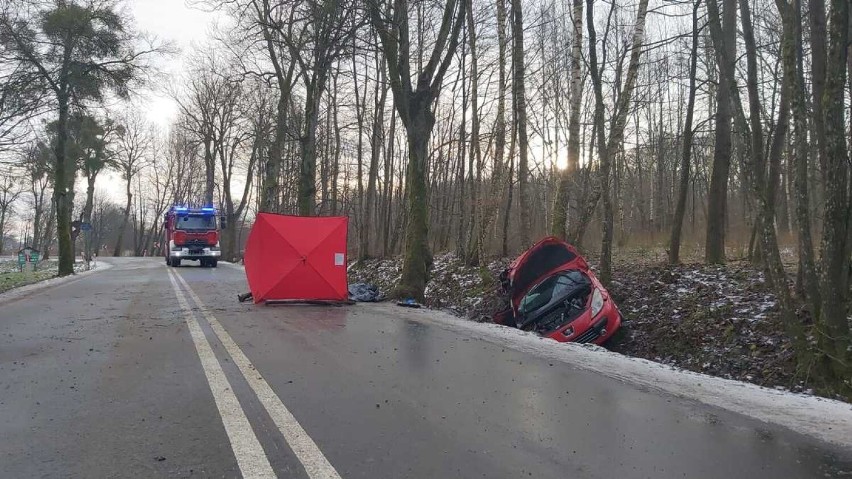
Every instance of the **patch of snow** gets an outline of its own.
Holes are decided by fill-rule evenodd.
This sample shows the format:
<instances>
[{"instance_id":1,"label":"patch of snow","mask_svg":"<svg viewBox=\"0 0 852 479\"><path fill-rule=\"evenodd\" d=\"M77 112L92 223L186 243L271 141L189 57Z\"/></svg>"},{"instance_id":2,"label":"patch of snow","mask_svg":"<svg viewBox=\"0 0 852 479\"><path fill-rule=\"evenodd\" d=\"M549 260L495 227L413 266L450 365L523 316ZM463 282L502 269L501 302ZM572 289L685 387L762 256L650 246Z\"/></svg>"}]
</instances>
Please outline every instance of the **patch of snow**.
<instances>
[{"instance_id":1,"label":"patch of snow","mask_svg":"<svg viewBox=\"0 0 852 479\"><path fill-rule=\"evenodd\" d=\"M75 264L75 274L61 277L56 277L35 283L16 288L0 294L0 304L12 301L42 289L63 284L92 274L110 269L113 265L101 259L92 264L92 269L79 271Z\"/></svg>"},{"instance_id":2,"label":"patch of snow","mask_svg":"<svg viewBox=\"0 0 852 479\"><path fill-rule=\"evenodd\" d=\"M453 331L550 360L556 360L615 379L728 410L766 422L776 424L825 441L852 449L852 405L844 402L791 392L783 388L771 389L743 382L687 371L644 359L625 356L600 347L556 342L531 333L490 323L477 323L464 320L443 312L425 309L404 311L389 305L369 305L383 310L394 316L406 315L407 319L423 321ZM829 421L832 427L825 427Z\"/></svg>"}]
</instances>

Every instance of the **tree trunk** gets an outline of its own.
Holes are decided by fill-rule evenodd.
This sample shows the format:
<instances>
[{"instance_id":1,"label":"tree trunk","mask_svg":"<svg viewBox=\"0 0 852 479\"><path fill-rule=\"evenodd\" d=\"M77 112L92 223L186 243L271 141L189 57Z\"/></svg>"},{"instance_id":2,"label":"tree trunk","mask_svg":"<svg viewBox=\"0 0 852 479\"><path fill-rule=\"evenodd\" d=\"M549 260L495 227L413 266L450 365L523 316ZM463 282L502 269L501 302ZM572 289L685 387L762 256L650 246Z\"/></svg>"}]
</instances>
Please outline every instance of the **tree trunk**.
<instances>
[{"instance_id":1,"label":"tree trunk","mask_svg":"<svg viewBox=\"0 0 852 479\"><path fill-rule=\"evenodd\" d=\"M456 178L449 181L456 186L457 192L450 197L458 199L458 226L456 240L456 256L463 259L465 256L465 249L464 234L466 230L465 223L467 219L466 212L466 200L465 196L466 180L465 164L467 151L466 147L467 98L467 91L466 80L467 74L466 61L467 57L466 52L466 43L463 42L461 58L461 83L462 95L461 118L458 134L458 146L457 151L458 173ZM447 230L448 236L451 229L451 224L448 224ZM456 201L449 201L454 205Z\"/></svg>"},{"instance_id":2,"label":"tree trunk","mask_svg":"<svg viewBox=\"0 0 852 479\"><path fill-rule=\"evenodd\" d=\"M601 244L601 281L607 285L611 279L613 228L613 210L610 192L610 179L613 159L622 147L623 136L633 90L638 76L639 63L644 37L648 0L640 0L631 45L631 55L623 88L620 93L614 113L611 119L609 137L606 141L603 134L604 114L604 107L602 91L602 82L598 68L596 48L596 33L594 27L593 0L587 0L587 16L590 50L589 55L595 94L595 123L598 128L598 153L600 158L601 192L603 199L604 216L603 221L603 236Z\"/></svg>"},{"instance_id":3,"label":"tree trunk","mask_svg":"<svg viewBox=\"0 0 852 479\"><path fill-rule=\"evenodd\" d=\"M215 151L213 148L212 144L214 140L209 136L205 135L204 142L205 181L205 197L204 206L212 206L215 187L215 174L216 164ZM132 174L129 170L127 174Z\"/></svg>"},{"instance_id":4,"label":"tree trunk","mask_svg":"<svg viewBox=\"0 0 852 479\"><path fill-rule=\"evenodd\" d=\"M580 111L582 96L582 76L581 72L582 50L583 0L573 0L573 19L571 65L569 93L570 97L569 109L567 164L565 169L559 174L559 185L554 206L553 219L551 227L551 234L567 240L571 188L576 185L576 174L579 169L580 153Z\"/></svg>"},{"instance_id":5,"label":"tree trunk","mask_svg":"<svg viewBox=\"0 0 852 479\"><path fill-rule=\"evenodd\" d=\"M54 177L54 199L56 206L56 223L59 252L59 259L58 272L59 276L66 276L74 273L74 260L73 245L71 237L71 218L73 206L73 191L69 191L70 178L75 175L75 169L73 164L69 164L66 150L69 109L69 99L67 93L59 93L58 98L58 115L56 143L54 152L55 156Z\"/></svg>"},{"instance_id":6,"label":"tree trunk","mask_svg":"<svg viewBox=\"0 0 852 479\"><path fill-rule=\"evenodd\" d=\"M128 177L126 187L126 203L124 211L123 218L118 234L115 246L113 252L113 256L117 257L121 256L121 252L123 245L124 237L128 223L130 213L132 197L131 188L131 181Z\"/></svg>"},{"instance_id":7,"label":"tree trunk","mask_svg":"<svg viewBox=\"0 0 852 479\"><path fill-rule=\"evenodd\" d=\"M751 15L747 0L740 0L741 21L746 52L751 130L750 162L752 169L752 181L759 208L755 225L758 235L761 256L766 266L768 281L773 288L780 305L782 321L787 334L793 342L799 364L803 364L803 358L807 351L807 342L802 324L797 317L778 248L775 226L775 196L780 178L781 158L787 134L791 91L794 78L792 64L794 60L793 31L788 12L781 8L784 18L782 34L782 59L786 65L781 90L779 112L775 130L770 142L769 167L767 171L763 153L763 136L760 99L758 90L757 49L753 31ZM787 0L776 0L779 6Z\"/></svg>"},{"instance_id":8,"label":"tree trunk","mask_svg":"<svg viewBox=\"0 0 852 479\"><path fill-rule=\"evenodd\" d=\"M803 40L801 24L801 0L793 0L794 4L792 12L796 48L795 71L795 78L792 96L795 144L794 148L795 168L795 212L798 236L799 264L805 298L813 318L819 318L820 297L818 277L816 271L811 225L810 199L808 181L809 155L806 94L805 90L803 60ZM785 70L785 75L789 73Z\"/></svg>"},{"instance_id":9,"label":"tree trunk","mask_svg":"<svg viewBox=\"0 0 852 479\"><path fill-rule=\"evenodd\" d=\"M82 222L91 224L95 186L95 182L98 172L96 171L87 176L87 180L86 201L81 216ZM91 261L91 254L89 242L86 242L84 254L87 261ZM84 235L90 234L84 232Z\"/></svg>"},{"instance_id":10,"label":"tree trunk","mask_svg":"<svg viewBox=\"0 0 852 479\"><path fill-rule=\"evenodd\" d=\"M261 212L271 212L275 213L280 211L280 196L281 192L279 180L283 156L283 151L286 138L286 119L287 97L282 89L280 93L276 111L276 120L273 139L264 169L264 174L263 183L261 188L260 209Z\"/></svg>"},{"instance_id":11,"label":"tree trunk","mask_svg":"<svg viewBox=\"0 0 852 479\"><path fill-rule=\"evenodd\" d=\"M339 215L339 198L338 185L340 170L340 162L342 142L341 139L341 130L339 122L339 116L338 112L339 108L338 102L332 99L333 122L334 136L334 152L333 161L331 169L331 196L332 208L331 213L333 217ZM333 81L335 92L338 92L338 74L335 72Z\"/></svg>"},{"instance_id":12,"label":"tree trunk","mask_svg":"<svg viewBox=\"0 0 852 479\"><path fill-rule=\"evenodd\" d=\"M383 214L384 218L382 246L383 257L387 257L391 254L390 233L392 224L393 200L393 178L394 154L396 123L397 114L392 111L386 152L384 162L384 210Z\"/></svg>"},{"instance_id":13,"label":"tree trunk","mask_svg":"<svg viewBox=\"0 0 852 479\"><path fill-rule=\"evenodd\" d=\"M595 146L599 129L596 121L592 121L592 126L591 137L588 147L588 162L587 167L582 170L581 180L582 186L581 198L578 202L579 215L574 227L569 229L569 242L573 243L577 248L581 248L586 231L596 208L600 195L600 188L596 185L592 185L592 158L597 149Z\"/></svg>"},{"instance_id":14,"label":"tree trunk","mask_svg":"<svg viewBox=\"0 0 852 479\"><path fill-rule=\"evenodd\" d=\"M319 112L319 103L325 83L324 75L320 73L315 84L308 88L306 92L305 123L305 130L300 140L301 156L298 195L298 204L299 214L303 216L310 216L315 214L316 200L316 134Z\"/></svg>"},{"instance_id":15,"label":"tree trunk","mask_svg":"<svg viewBox=\"0 0 852 479\"><path fill-rule=\"evenodd\" d=\"M430 109L430 102L422 101L420 108L411 108L409 121L406 127L408 139L409 155L407 185L409 218L405 239L405 251L402 276L394 292L393 296L403 298L412 297L422 302L432 260L428 244L428 202L427 177L428 145L435 119Z\"/></svg>"},{"instance_id":16,"label":"tree trunk","mask_svg":"<svg viewBox=\"0 0 852 479\"><path fill-rule=\"evenodd\" d=\"M506 136L506 124L505 113L507 77L506 58L507 43L506 34L506 9L505 0L497 0L498 67L498 93L496 119L494 128L495 142L495 148L490 185L491 194L487 196L483 195L483 210L480 222L475 249L471 256L470 264L480 264L485 254L485 242L490 226L494 220L500 206L500 196L496 193L501 191L505 180L505 168L504 163Z\"/></svg>"},{"instance_id":17,"label":"tree trunk","mask_svg":"<svg viewBox=\"0 0 852 479\"><path fill-rule=\"evenodd\" d=\"M819 171L825 174L826 170L825 121L825 115L823 102L827 71L826 48L826 21L825 0L809 0L809 22L811 53L811 72L812 98L811 106L813 110L812 123L814 144L815 142L820 167Z\"/></svg>"},{"instance_id":18,"label":"tree trunk","mask_svg":"<svg viewBox=\"0 0 852 479\"><path fill-rule=\"evenodd\" d=\"M47 254L47 251L42 249L41 240L42 221L45 207L44 202L44 189L40 189L40 187L34 184L31 186L31 190L33 197L33 210L34 214L33 221L33 229L31 245L35 248L41 250L43 254ZM35 177L30 180L36 182Z\"/></svg>"},{"instance_id":19,"label":"tree trunk","mask_svg":"<svg viewBox=\"0 0 852 479\"><path fill-rule=\"evenodd\" d=\"M51 200L50 209L48 215L48 220L41 242L41 246L38 248L44 253L43 257L46 261L50 256L50 248L53 241L54 231L57 219L56 197L55 193ZM70 237L70 230L69 235Z\"/></svg>"},{"instance_id":20,"label":"tree trunk","mask_svg":"<svg viewBox=\"0 0 852 479\"><path fill-rule=\"evenodd\" d=\"M519 237L521 245L525 248L529 246L533 214L528 183L530 178L528 155L527 114L526 116L524 43L522 4L521 0L512 0L513 66L513 101L515 109L515 123L517 128L519 156L518 167L518 190L520 202L519 229Z\"/></svg>"},{"instance_id":21,"label":"tree trunk","mask_svg":"<svg viewBox=\"0 0 852 479\"><path fill-rule=\"evenodd\" d=\"M705 245L705 261L709 263L725 263L725 245L728 181L730 170L730 160L732 149L732 101L730 89L723 86L717 89L717 105L713 165L708 200L707 227ZM736 0L724 0L724 17L721 22L722 36L712 35L719 68L720 85L727 85L732 82L735 73L736 39ZM709 21L718 23L720 17L716 0L708 0L708 11ZM711 34L713 29L711 24Z\"/></svg>"},{"instance_id":22,"label":"tree trunk","mask_svg":"<svg viewBox=\"0 0 852 479\"><path fill-rule=\"evenodd\" d=\"M508 238L509 226L513 202L514 192L515 156L517 133L517 128L514 123L515 117L513 116L512 132L510 141L510 145L508 154L509 162L509 168L507 176L507 185L508 187L505 214L503 219L502 238L502 245L501 252L503 257L508 256Z\"/></svg>"},{"instance_id":23,"label":"tree trunk","mask_svg":"<svg viewBox=\"0 0 852 479\"><path fill-rule=\"evenodd\" d=\"M479 92L478 77L477 37L472 4L472 0L467 0L467 29L471 60L470 72L471 80L471 127L469 159L469 202L470 214L468 228L463 239L466 243L464 262L469 265L475 265L479 264L478 249L475 244L477 240L475 234L477 223L478 213L481 208L477 200L478 188L483 168L480 141L480 115L478 99Z\"/></svg>"},{"instance_id":24,"label":"tree trunk","mask_svg":"<svg viewBox=\"0 0 852 479\"><path fill-rule=\"evenodd\" d=\"M359 260L366 259L368 255L367 245L368 241L368 228L369 230L367 211L364 204L365 202L363 170L364 166L364 125L365 119L367 82L365 74L364 92L362 97L359 88L358 76L356 72L353 76L357 131L357 150L356 157L357 194L358 200L357 204L359 216L359 243L358 256ZM355 58L353 55L353 71L355 68Z\"/></svg>"},{"instance_id":25,"label":"tree trunk","mask_svg":"<svg viewBox=\"0 0 852 479\"><path fill-rule=\"evenodd\" d=\"M432 105L439 94L444 77L458 46L458 41L466 10L464 1L448 0L444 7L444 12L432 53L427 64L418 68L416 87L412 87L408 27L408 1L400 0L394 3L393 13L395 18L390 23L384 18L377 2L368 3L368 8L372 23L380 37L384 52L388 61L389 81L394 97L395 106L406 128L409 150L406 194L408 198L408 223L406 228L405 251L401 278L391 295L398 298L414 298L422 302L432 262L428 244L429 217L428 178L428 145L435 122Z\"/></svg>"},{"instance_id":26,"label":"tree trunk","mask_svg":"<svg viewBox=\"0 0 852 479\"><path fill-rule=\"evenodd\" d=\"M236 221L239 217L238 212L235 211L234 204L232 200L228 198L225 203L225 214L228 222L227 227L223 231L224 246L222 252L224 260L232 262L235 261L238 256L239 248L237 242L237 234L238 230Z\"/></svg>"},{"instance_id":27,"label":"tree trunk","mask_svg":"<svg viewBox=\"0 0 852 479\"><path fill-rule=\"evenodd\" d=\"M675 213L673 220L669 252L669 263L674 264L679 263L680 259L679 255L681 243L681 235L687 200L687 195L689 187L693 131L693 122L696 92L696 78L699 34L698 13L701 0L695 0L693 8L692 26L693 30L690 66L689 89L685 123L683 129L682 149L678 195Z\"/></svg>"},{"instance_id":28,"label":"tree trunk","mask_svg":"<svg viewBox=\"0 0 852 479\"><path fill-rule=\"evenodd\" d=\"M387 93L384 57L380 66L380 77L377 87L381 92L376 91L371 138L371 153L366 194L366 200L364 205L363 222L364 231L362 236L361 255L362 259L370 257L370 230L376 226L374 210L378 177L378 166L383 143L382 130L384 122L384 111Z\"/></svg>"},{"instance_id":29,"label":"tree trunk","mask_svg":"<svg viewBox=\"0 0 852 479\"><path fill-rule=\"evenodd\" d=\"M825 88L821 99L824 117L824 143L819 145L825 164L825 209L821 248L821 301L818 344L828 363L827 374L847 394L852 388L848 382L852 371L847 303L849 270L849 200L848 189L849 169L844 116L844 91L846 80L846 64L848 49L849 4L847 0L835 0L831 3Z\"/></svg>"}]
</instances>

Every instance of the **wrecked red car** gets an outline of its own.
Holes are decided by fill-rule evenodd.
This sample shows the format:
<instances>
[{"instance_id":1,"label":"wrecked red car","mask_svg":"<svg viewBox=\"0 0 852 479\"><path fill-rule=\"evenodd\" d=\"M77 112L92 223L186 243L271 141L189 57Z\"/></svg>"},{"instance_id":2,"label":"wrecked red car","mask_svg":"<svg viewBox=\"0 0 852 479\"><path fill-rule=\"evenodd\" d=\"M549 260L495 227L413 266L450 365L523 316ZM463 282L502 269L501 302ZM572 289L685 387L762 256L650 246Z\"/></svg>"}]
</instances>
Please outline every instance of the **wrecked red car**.
<instances>
[{"instance_id":1,"label":"wrecked red car","mask_svg":"<svg viewBox=\"0 0 852 479\"><path fill-rule=\"evenodd\" d=\"M503 290L510 304L507 308L494 316L495 323L516 327L523 330L532 331L561 342L572 342L602 344L612 337L622 323L622 315L608 293L590 269L588 264L573 246L555 237L547 237L538 242L520 256L501 273L500 278Z\"/></svg>"}]
</instances>

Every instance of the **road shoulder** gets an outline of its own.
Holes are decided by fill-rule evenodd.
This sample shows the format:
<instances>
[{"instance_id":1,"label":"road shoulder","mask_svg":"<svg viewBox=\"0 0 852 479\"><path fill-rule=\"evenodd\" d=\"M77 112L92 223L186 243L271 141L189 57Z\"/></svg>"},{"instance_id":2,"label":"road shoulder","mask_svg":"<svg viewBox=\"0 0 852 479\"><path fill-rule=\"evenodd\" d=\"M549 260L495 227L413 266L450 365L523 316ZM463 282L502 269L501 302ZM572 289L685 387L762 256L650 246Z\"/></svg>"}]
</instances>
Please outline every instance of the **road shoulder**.
<instances>
[{"instance_id":1,"label":"road shoulder","mask_svg":"<svg viewBox=\"0 0 852 479\"><path fill-rule=\"evenodd\" d=\"M626 356L595 346L555 342L530 333L490 323L478 323L462 319L440 311L404 309L387 303L375 304L360 304L356 307L399 318L430 323L449 330L543 358L554 360L646 389L653 390L727 410L768 423L777 425L852 451L852 404L813 396L766 388L743 382L715 377L675 368L648 360Z\"/></svg>"}]
</instances>

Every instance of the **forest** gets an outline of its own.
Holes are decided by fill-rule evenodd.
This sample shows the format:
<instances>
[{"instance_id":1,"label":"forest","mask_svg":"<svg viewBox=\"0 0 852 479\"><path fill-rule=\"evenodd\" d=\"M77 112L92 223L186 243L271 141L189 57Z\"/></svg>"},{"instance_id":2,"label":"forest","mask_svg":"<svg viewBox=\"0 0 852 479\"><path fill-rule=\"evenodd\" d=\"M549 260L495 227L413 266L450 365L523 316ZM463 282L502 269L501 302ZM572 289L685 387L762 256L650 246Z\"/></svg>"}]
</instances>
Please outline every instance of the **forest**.
<instances>
[{"instance_id":1,"label":"forest","mask_svg":"<svg viewBox=\"0 0 852 479\"><path fill-rule=\"evenodd\" d=\"M0 0L0 256L27 244L58 258L60 275L72 274L75 256L161 255L164 212L173 204L216 205L231 225L223 234L223 259L238 261L255 214L344 215L350 218L350 258L357 261L398 257L402 267L390 295L424 299L436 255L450 253L464 266L485 270L490 260L514 256L546 234L564 238L591 256L604 284L612 282L619 261L632 261L638 251L655 251L655 264L752 264L776 299L778 326L790 345L791 362L819 390L852 397L852 345L849 308L852 247L852 100L851 10L848 0L281 0L190 0L188 6L217 14L218 23L188 51L137 26L126 2L118 0ZM147 118L143 90L166 91L179 110L166 129ZM164 75L161 65L184 57L186 68L178 75ZM84 243L83 223L92 227Z\"/></svg>"}]
</instances>

